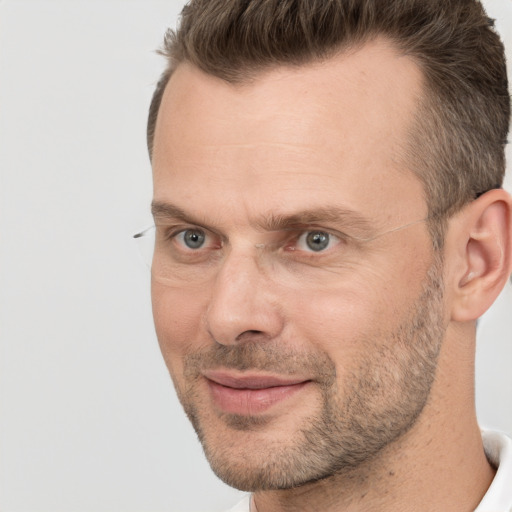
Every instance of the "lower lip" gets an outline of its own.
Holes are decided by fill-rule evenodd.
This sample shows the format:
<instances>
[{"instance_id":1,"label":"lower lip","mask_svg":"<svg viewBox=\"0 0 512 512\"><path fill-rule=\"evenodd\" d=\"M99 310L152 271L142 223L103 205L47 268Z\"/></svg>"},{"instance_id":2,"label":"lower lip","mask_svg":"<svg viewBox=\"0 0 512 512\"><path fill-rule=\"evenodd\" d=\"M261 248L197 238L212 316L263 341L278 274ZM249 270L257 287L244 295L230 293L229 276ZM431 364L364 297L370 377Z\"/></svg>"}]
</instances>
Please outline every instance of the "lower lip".
<instances>
[{"instance_id":1,"label":"lower lip","mask_svg":"<svg viewBox=\"0 0 512 512\"><path fill-rule=\"evenodd\" d=\"M238 389L224 386L210 380L209 379L208 383L214 403L221 410L226 413L241 415L254 415L262 413L266 411L275 405L289 398L305 387L308 383L307 381L291 385L285 385L260 389Z\"/></svg>"}]
</instances>

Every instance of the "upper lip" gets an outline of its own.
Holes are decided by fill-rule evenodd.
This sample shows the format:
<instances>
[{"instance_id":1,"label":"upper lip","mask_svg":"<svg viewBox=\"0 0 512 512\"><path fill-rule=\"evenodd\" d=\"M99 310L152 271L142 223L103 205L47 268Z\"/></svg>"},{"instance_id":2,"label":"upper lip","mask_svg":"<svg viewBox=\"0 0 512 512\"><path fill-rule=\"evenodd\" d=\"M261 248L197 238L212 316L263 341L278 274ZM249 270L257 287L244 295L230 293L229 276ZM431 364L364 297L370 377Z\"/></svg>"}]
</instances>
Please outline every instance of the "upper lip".
<instances>
[{"instance_id":1,"label":"upper lip","mask_svg":"<svg viewBox=\"0 0 512 512\"><path fill-rule=\"evenodd\" d=\"M238 375L223 371L206 371L202 373L207 379L223 386L238 389L263 389L267 388L300 384L310 380L302 377L288 377L271 375L251 374Z\"/></svg>"}]
</instances>

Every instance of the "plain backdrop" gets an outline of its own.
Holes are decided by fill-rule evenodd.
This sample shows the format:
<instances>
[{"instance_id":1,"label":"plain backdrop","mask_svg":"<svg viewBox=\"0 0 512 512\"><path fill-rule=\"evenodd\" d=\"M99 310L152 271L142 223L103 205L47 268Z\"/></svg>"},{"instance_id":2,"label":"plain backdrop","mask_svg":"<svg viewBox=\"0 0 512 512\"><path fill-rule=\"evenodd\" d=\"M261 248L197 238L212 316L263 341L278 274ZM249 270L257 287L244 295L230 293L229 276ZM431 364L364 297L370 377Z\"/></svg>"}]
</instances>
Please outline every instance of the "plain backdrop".
<instances>
[{"instance_id":1,"label":"plain backdrop","mask_svg":"<svg viewBox=\"0 0 512 512\"><path fill-rule=\"evenodd\" d=\"M0 0L0 512L158 512L221 511L237 500L241 494L225 486L211 473L193 432L179 406L158 349L151 318L148 273L139 258L130 236L150 223L151 175L145 144L145 126L148 103L164 62L153 51L160 45L165 28L174 25L183 2L170 0L81 1L77 0ZM477 400L481 424L512 433L512 293L510 288L480 324L477 366ZM487 4L512 52L512 0L489 0Z\"/></svg>"}]
</instances>

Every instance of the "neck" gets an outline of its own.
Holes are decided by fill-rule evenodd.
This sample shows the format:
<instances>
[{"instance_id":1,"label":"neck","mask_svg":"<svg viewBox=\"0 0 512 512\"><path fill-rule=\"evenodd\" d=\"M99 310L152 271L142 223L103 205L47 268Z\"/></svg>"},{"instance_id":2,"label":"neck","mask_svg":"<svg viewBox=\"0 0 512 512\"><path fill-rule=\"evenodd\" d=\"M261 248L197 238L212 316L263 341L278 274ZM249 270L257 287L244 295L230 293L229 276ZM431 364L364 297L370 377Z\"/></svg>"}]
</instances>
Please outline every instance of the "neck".
<instances>
[{"instance_id":1,"label":"neck","mask_svg":"<svg viewBox=\"0 0 512 512\"><path fill-rule=\"evenodd\" d=\"M380 452L376 458L348 472L333 475L329 478L293 489L259 492L254 495L252 512L304 512L321 510L327 512L395 512L415 510L426 512L469 512L475 510L491 483L495 473L485 456L474 407L473 365L468 363L468 338L471 344L471 326L464 326L451 333L451 342L445 343L440 359L436 379L429 400L417 422L410 431Z\"/></svg>"}]
</instances>

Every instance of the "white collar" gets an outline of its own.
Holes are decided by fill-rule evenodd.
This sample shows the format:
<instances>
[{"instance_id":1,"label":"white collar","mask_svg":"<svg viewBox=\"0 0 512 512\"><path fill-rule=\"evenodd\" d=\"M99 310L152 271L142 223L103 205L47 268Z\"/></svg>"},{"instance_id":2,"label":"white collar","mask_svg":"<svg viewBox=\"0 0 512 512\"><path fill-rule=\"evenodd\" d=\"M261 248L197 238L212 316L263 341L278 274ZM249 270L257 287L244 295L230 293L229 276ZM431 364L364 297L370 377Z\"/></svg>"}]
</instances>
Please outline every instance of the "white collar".
<instances>
[{"instance_id":1,"label":"white collar","mask_svg":"<svg viewBox=\"0 0 512 512\"><path fill-rule=\"evenodd\" d=\"M497 468L496 474L486 494L474 512L512 512L512 439L501 433L489 431L482 431L482 437L486 455L490 463Z\"/></svg>"}]
</instances>

